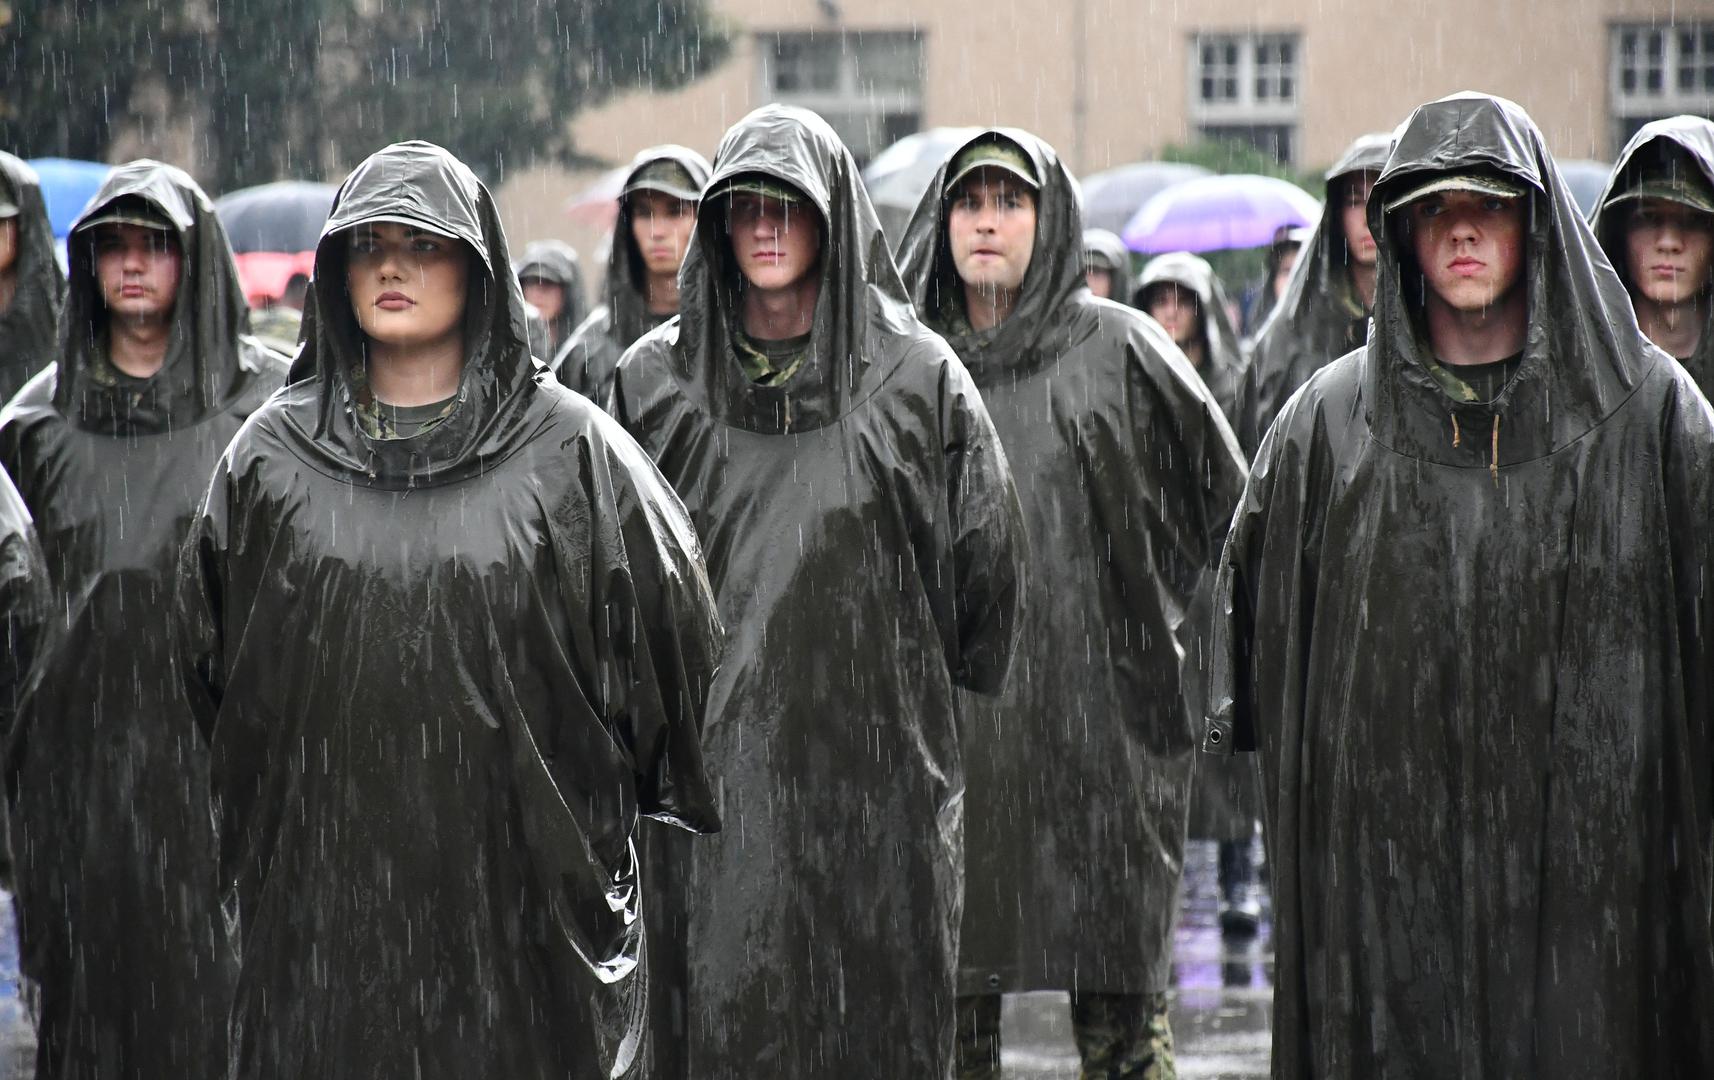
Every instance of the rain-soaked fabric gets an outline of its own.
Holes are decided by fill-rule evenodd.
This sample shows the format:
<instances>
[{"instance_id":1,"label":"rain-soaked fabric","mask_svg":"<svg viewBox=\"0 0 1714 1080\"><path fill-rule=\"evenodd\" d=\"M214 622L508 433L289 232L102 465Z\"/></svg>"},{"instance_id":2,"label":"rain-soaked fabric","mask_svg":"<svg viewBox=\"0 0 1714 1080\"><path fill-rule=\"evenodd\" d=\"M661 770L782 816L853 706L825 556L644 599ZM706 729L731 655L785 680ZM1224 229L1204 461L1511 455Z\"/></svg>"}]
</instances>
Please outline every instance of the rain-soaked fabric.
<instances>
[{"instance_id":1,"label":"rain-soaked fabric","mask_svg":"<svg viewBox=\"0 0 1714 1080\"><path fill-rule=\"evenodd\" d=\"M1260 451L1223 560L1205 748L1260 750L1275 908L1274 1076L1687 1077L1714 1075L1714 948L1710 942L1711 739L1710 516L1714 514L1714 416L1686 372L1640 337L1623 285L1604 259L1528 116L1510 101L1460 94L1414 112L1367 206L1381 250L1374 332L1368 345L1318 372L1281 414ZM1454 402L1423 367L1430 355L1407 297L1421 273L1382 226L1381 204L1426 172L1494 168L1533 190L1526 263L1529 325L1521 368L1493 402Z\"/></svg>"},{"instance_id":2,"label":"rain-soaked fabric","mask_svg":"<svg viewBox=\"0 0 1714 1080\"><path fill-rule=\"evenodd\" d=\"M55 243L39 180L33 169L23 160L0 151L0 197L17 204L14 272L15 290L11 302L0 314L0 404L10 401L24 383L54 361L57 343L57 325L66 292L66 282L55 256Z\"/></svg>"},{"instance_id":3,"label":"rain-soaked fabric","mask_svg":"<svg viewBox=\"0 0 1714 1080\"><path fill-rule=\"evenodd\" d=\"M342 185L318 249L300 379L273 398L234 439L215 472L179 584L184 663L202 729L211 742L221 847L219 881L242 961L232 1010L233 1078L595 1078L626 1074L640 1045L641 979L630 977L641 942L631 831L640 812L706 830L717 826L700 761L696 729L718 650L719 626L687 516L645 455L610 419L532 364L524 346L523 303L490 194L461 162L428 143L399 143L372 155ZM346 228L389 218L459 239L473 251L458 408L423 436L371 441L355 420L348 372L363 354L345 283Z\"/></svg>"},{"instance_id":4,"label":"rain-soaked fabric","mask_svg":"<svg viewBox=\"0 0 1714 1080\"><path fill-rule=\"evenodd\" d=\"M1074 993L1069 997L1073 1036L1080 1058L1079 1080L1175 1080L1177 1072L1166 992L1142 994ZM1001 1060L1002 994L995 993L961 997L958 1004L957 1065L953 1080L1003 1080Z\"/></svg>"},{"instance_id":5,"label":"rain-soaked fabric","mask_svg":"<svg viewBox=\"0 0 1714 1080\"><path fill-rule=\"evenodd\" d=\"M183 258L169 344L161 370L146 380L119 378L106 353L108 315L96 280L91 233L74 230L69 247L69 295L60 325L57 362L24 389L0 419L0 456L35 520L56 603L52 644L19 710L6 765L20 901L22 968L41 987L37 1077L215 1076L224 1063L233 960L225 941L215 889L215 835L209 821L208 757L170 663L173 570L214 463L240 425L282 381L283 368L258 340L243 334L248 312L224 229L195 181L171 166L141 160L113 170L84 217L120 199L142 198L171 224Z\"/></svg>"},{"instance_id":6,"label":"rain-soaked fabric","mask_svg":"<svg viewBox=\"0 0 1714 1080\"><path fill-rule=\"evenodd\" d=\"M1131 254L1119 237L1107 229L1090 228L1083 231L1084 265L1086 270L1092 266L1107 268L1113 276L1110 298L1120 303L1128 304L1132 301L1135 274L1132 268Z\"/></svg>"},{"instance_id":7,"label":"rain-soaked fabric","mask_svg":"<svg viewBox=\"0 0 1714 1080\"><path fill-rule=\"evenodd\" d=\"M1365 342L1369 318L1351 280L1340 206L1347 179L1365 172L1379 172L1387 160L1392 136L1375 132L1356 139L1325 175L1324 210L1312 236L1301 250L1285 292L1252 343L1250 361L1242 376L1235 430L1245 454L1253 456L1263 436L1286 401L1317 370Z\"/></svg>"},{"instance_id":8,"label":"rain-soaked fabric","mask_svg":"<svg viewBox=\"0 0 1714 1080\"><path fill-rule=\"evenodd\" d=\"M964 994L1054 989L1136 993L1166 988L1182 861L1194 735L1180 698L1179 632L1187 606L1216 561L1246 474L1235 441L1208 389L1154 320L1124 305L1091 297L1083 280L1079 193L1053 150L1025 131L1004 130L976 136L1012 138L1032 157L1042 178L1033 258L1011 316L992 329L949 338L979 387L1017 476L1032 557L1014 674L999 699L964 698L966 882L958 990ZM914 214L902 247L906 277L920 312L962 308L962 286L948 248L944 168Z\"/></svg>"},{"instance_id":9,"label":"rain-soaked fabric","mask_svg":"<svg viewBox=\"0 0 1714 1080\"><path fill-rule=\"evenodd\" d=\"M1229 423L1234 422L1240 381L1243 375L1244 361L1236 329L1232 325L1226 291L1223 284L1205 259L1187 252L1162 254L1151 260L1143 269L1131 299L1132 306L1144 311L1144 300L1149 289L1162 282L1171 282L1189 290L1196 296L1203 323L1201 332L1205 347L1204 362L1196 370L1216 400Z\"/></svg>"},{"instance_id":10,"label":"rain-soaked fabric","mask_svg":"<svg viewBox=\"0 0 1714 1080\"><path fill-rule=\"evenodd\" d=\"M583 322L553 360L552 367L561 382L603 406L607 403L619 357L641 336L671 317L652 314L648 309L646 295L646 267L633 234L630 200L624 199L615 222L606 275L606 301ZM635 157L626 185L650 165L666 159L675 162L687 172L699 189L706 186L710 170L709 162L694 150L669 144L645 149Z\"/></svg>"},{"instance_id":11,"label":"rain-soaked fabric","mask_svg":"<svg viewBox=\"0 0 1714 1080\"><path fill-rule=\"evenodd\" d=\"M552 358L589 314L579 257L575 249L561 240L547 239L530 242L514 264L517 278L536 277L561 286L563 301L559 312L552 320L542 319L545 334L539 349L533 349L534 354L545 362Z\"/></svg>"},{"instance_id":12,"label":"rain-soaked fabric","mask_svg":"<svg viewBox=\"0 0 1714 1080\"><path fill-rule=\"evenodd\" d=\"M1634 183L1633 162L1647 161L1652 154L1677 150L1703 174L1709 184L1714 184L1714 122L1706 118L1686 115L1654 121L1640 128L1620 153L1607 188L1592 219L1592 226L1611 264L1627 282L1629 274L1626 250L1626 223L1632 203L1624 202L1608 205ZM1714 392L1714 301L1714 291L1705 287L1703 299L1706 320L1695 352L1682 362L1705 395Z\"/></svg>"},{"instance_id":13,"label":"rain-soaked fabric","mask_svg":"<svg viewBox=\"0 0 1714 1080\"><path fill-rule=\"evenodd\" d=\"M686 501L706 545L708 564L730 635L707 723L706 754L720 780L726 833L695 847L688 870L690 1075L698 1080L755 1077L945 1078L951 1064L964 809L957 687L994 694L1004 682L1015 638L1026 543L1006 457L971 379L944 342L916 320L852 156L821 118L800 109L770 105L741 120L722 140L713 179L758 171L803 191L823 225L812 354L783 386L756 386L745 377L732 349L738 275L717 203L705 204L681 274L681 317L640 340L621 362L612 399L615 414L645 445Z\"/></svg>"}]
</instances>

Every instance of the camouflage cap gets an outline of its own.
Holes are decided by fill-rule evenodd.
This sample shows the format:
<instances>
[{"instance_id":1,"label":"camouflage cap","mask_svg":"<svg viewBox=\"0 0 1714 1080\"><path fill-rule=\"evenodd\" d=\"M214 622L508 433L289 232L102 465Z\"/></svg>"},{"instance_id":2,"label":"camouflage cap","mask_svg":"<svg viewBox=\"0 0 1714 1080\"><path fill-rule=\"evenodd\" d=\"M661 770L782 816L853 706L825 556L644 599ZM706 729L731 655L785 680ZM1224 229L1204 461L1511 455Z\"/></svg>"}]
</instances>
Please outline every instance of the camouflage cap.
<instances>
[{"instance_id":1,"label":"camouflage cap","mask_svg":"<svg viewBox=\"0 0 1714 1080\"><path fill-rule=\"evenodd\" d=\"M663 158L650 162L632 174L621 194L622 199L637 191L656 191L685 201L696 202L701 196L699 186L689 171L682 164L669 158Z\"/></svg>"},{"instance_id":2,"label":"camouflage cap","mask_svg":"<svg viewBox=\"0 0 1714 1080\"><path fill-rule=\"evenodd\" d=\"M116 199L94 213L76 223L74 231L78 232L109 224L127 224L164 232L175 232L174 226L164 215L145 199L133 195Z\"/></svg>"},{"instance_id":3,"label":"camouflage cap","mask_svg":"<svg viewBox=\"0 0 1714 1080\"><path fill-rule=\"evenodd\" d=\"M1390 213L1429 195L1446 191L1464 191L1510 199L1521 197L1527 193L1527 187L1516 180L1491 172L1465 172L1461 173L1434 173L1402 194L1388 201L1384 207L1384 212Z\"/></svg>"},{"instance_id":4,"label":"camouflage cap","mask_svg":"<svg viewBox=\"0 0 1714 1080\"><path fill-rule=\"evenodd\" d=\"M1669 174L1641 178L1626 190L1610 199L1609 204L1631 199L1653 198L1675 202L1701 212L1714 214L1714 190L1699 172L1676 170Z\"/></svg>"},{"instance_id":5,"label":"camouflage cap","mask_svg":"<svg viewBox=\"0 0 1714 1080\"><path fill-rule=\"evenodd\" d=\"M21 210L19 206L8 198L0 197L0 220L8 219L19 216Z\"/></svg>"},{"instance_id":6,"label":"camouflage cap","mask_svg":"<svg viewBox=\"0 0 1714 1080\"><path fill-rule=\"evenodd\" d=\"M991 137L978 140L960 151L949 166L945 190L951 192L966 177L981 168L996 168L1017 177L1033 190L1039 190L1041 185L1031 158L1012 140L1001 137Z\"/></svg>"},{"instance_id":7,"label":"camouflage cap","mask_svg":"<svg viewBox=\"0 0 1714 1080\"><path fill-rule=\"evenodd\" d=\"M767 174L756 172L738 174L718 183L709 190L705 198L714 199L737 193L753 194L771 200L792 204L805 202L807 197L795 187L785 181Z\"/></svg>"}]
</instances>

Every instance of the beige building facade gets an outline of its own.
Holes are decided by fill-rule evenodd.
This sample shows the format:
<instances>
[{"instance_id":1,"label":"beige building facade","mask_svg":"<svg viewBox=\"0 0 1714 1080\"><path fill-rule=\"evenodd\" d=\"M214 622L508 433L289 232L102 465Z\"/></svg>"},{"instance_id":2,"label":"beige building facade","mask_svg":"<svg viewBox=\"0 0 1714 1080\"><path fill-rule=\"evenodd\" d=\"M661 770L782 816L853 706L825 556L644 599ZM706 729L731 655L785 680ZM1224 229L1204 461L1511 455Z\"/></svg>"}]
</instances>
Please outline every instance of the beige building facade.
<instances>
[{"instance_id":1,"label":"beige building facade","mask_svg":"<svg viewBox=\"0 0 1714 1080\"><path fill-rule=\"evenodd\" d=\"M722 130L753 108L775 99L810 105L831 119L862 159L909 131L938 126L1005 124L1025 127L1048 139L1079 174L1154 156L1165 145L1212 134L1247 140L1304 169L1323 167L1358 133L1393 127L1417 104L1463 88L1511 96L1532 113L1560 157L1610 160L1627 132L1653 116L1714 110L1714 0L913 0L712 0L735 39L727 62L675 93L632 93L576 118L574 128L580 151L619 164L654 142L680 142L711 156ZM539 168L517 175L500 192L502 212L514 241L557 235L593 256L601 238L564 215L565 202L598 175Z\"/></svg>"}]
</instances>

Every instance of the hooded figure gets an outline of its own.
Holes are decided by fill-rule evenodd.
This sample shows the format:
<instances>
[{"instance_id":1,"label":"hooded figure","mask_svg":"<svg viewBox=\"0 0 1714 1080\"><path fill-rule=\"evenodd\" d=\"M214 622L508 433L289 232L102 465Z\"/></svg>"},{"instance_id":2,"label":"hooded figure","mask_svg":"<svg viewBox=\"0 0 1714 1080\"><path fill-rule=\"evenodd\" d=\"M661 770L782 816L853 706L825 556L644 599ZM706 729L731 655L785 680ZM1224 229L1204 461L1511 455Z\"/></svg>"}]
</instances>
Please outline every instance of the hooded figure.
<instances>
[{"instance_id":1,"label":"hooded figure","mask_svg":"<svg viewBox=\"0 0 1714 1080\"><path fill-rule=\"evenodd\" d=\"M1105 271L1110 282L1106 298L1128 304L1133 294L1133 273L1130 252L1118 236L1106 229L1090 228L1083 231L1083 263L1086 274L1090 272Z\"/></svg>"},{"instance_id":2,"label":"hooded figure","mask_svg":"<svg viewBox=\"0 0 1714 1080\"><path fill-rule=\"evenodd\" d=\"M527 244L522 255L515 263L515 275L526 287L524 292L529 293L528 283L536 280L559 291L559 306L550 317L546 308L534 304L541 318L545 335L539 343L531 342L534 354L545 361L552 358L588 314L579 258L576 250L561 240L545 239Z\"/></svg>"},{"instance_id":3,"label":"hooded figure","mask_svg":"<svg viewBox=\"0 0 1714 1080\"><path fill-rule=\"evenodd\" d=\"M1406 125L1367 206L1380 254L1374 331L1366 346L1318 372L1280 414L1258 457L1222 562L1205 749L1259 749L1272 865L1277 953L1273 1067L1275 1077L1425 1075L1482 1078L1608 1074L1690 1078L1714 1073L1714 947L1710 943L1711 711L1710 477L1714 477L1714 417L1685 371L1640 336L1627 298L1526 113L1503 99L1463 93L1418 108ZM1524 233L1522 353L1509 380L1486 401L1455 394L1422 329L1424 277L1391 204L1471 172L1519 192Z\"/></svg>"},{"instance_id":4,"label":"hooded figure","mask_svg":"<svg viewBox=\"0 0 1714 1080\"><path fill-rule=\"evenodd\" d=\"M997 700L965 696L967 859L958 987L961 997L1048 989L1071 990L1081 1029L1081 995L1152 995L1167 989L1194 737L1180 701L1179 627L1194 593L1214 566L1245 476L1242 458L1210 392L1156 322L1125 306L1092 297L1083 282L1080 195L1053 150L1029 133L1004 128L977 135L939 170L912 218L902 250L913 297L969 367L1015 467L1033 555L1013 678ZM992 143L1034 175L1035 243L1011 312L997 326L974 332L949 238L950 194Z\"/></svg>"},{"instance_id":5,"label":"hooded figure","mask_svg":"<svg viewBox=\"0 0 1714 1080\"><path fill-rule=\"evenodd\" d=\"M699 1080L757 1076L946 1077L951 1061L964 808L957 688L992 694L1003 685L1014 641L1025 541L1007 461L973 383L946 344L917 321L851 154L822 119L802 109L770 105L741 120L722 139L709 192L734 179L744 187L791 191L791 214L814 214L821 237L813 328L791 374L752 381L754 358L738 354L742 279L727 226L727 196L705 198L681 273L681 315L636 343L619 366L612 401L615 415L638 436L685 499L707 545L708 566L731 637L713 692L705 750L722 783L722 816L742 825L695 849L688 873L690 1073Z\"/></svg>"},{"instance_id":6,"label":"hooded figure","mask_svg":"<svg viewBox=\"0 0 1714 1080\"><path fill-rule=\"evenodd\" d=\"M10 260L0 268L0 280L11 279L10 297L0 304L0 343L4 343L5 355L0 361L0 406L11 400L24 383L54 361L57 338L57 323L66 293L66 280L56 260L54 238L37 175L25 161L0 151L0 220L0 229L11 229Z\"/></svg>"},{"instance_id":7,"label":"hooded figure","mask_svg":"<svg viewBox=\"0 0 1714 1080\"><path fill-rule=\"evenodd\" d=\"M231 968L214 889L215 837L208 818L208 758L170 664L170 605L174 568L214 462L243 421L283 380L280 364L245 328L248 312L225 231L203 191L183 171L150 160L116 167L74 227L68 246L69 298L59 326L57 360L8 409L0 426L0 457L35 520L57 605L52 646L19 710L6 764L21 913L22 970L41 986L37 1077L213 1076L224 1065ZM108 246L127 227L177 259L176 292L165 312L165 356L155 374L139 378L119 368L111 347L122 326L103 285Z\"/></svg>"},{"instance_id":8,"label":"hooded figure","mask_svg":"<svg viewBox=\"0 0 1714 1080\"><path fill-rule=\"evenodd\" d=\"M1325 175L1324 212L1305 248L1300 252L1287 290L1254 339L1248 368L1243 372L1234 427L1244 452L1251 457L1285 401L1319 368L1363 343L1370 317L1353 283L1348 241L1342 221L1342 204L1350 187L1362 181L1364 173L1378 173L1386 162L1392 136L1377 132L1357 138Z\"/></svg>"},{"instance_id":9,"label":"hooded figure","mask_svg":"<svg viewBox=\"0 0 1714 1080\"><path fill-rule=\"evenodd\" d=\"M613 231L606 276L606 303L595 310L553 359L554 372L564 384L605 406L619 358L639 337L673 316L650 312L646 287L649 272L634 233L635 205L631 195L643 191L658 192L694 206L707 182L711 166L701 154L682 146L669 144L646 149L637 155L626 178Z\"/></svg>"},{"instance_id":10,"label":"hooded figure","mask_svg":"<svg viewBox=\"0 0 1714 1080\"><path fill-rule=\"evenodd\" d=\"M1689 282L1686 291L1700 300L1700 330L1694 350L1678 358L1706 395L1714 391L1714 281L1707 237L1714 229L1714 121L1698 116L1677 116L1647 123L1632 137L1620 155L1591 224L1608 257L1636 300L1639 289L1627 247L1632 211L1638 207L1637 199L1656 198L1675 203L1687 210L1687 220L1700 223L1702 282ZM1675 251L1664 253L1670 261L1684 262L1691 237L1679 236Z\"/></svg>"},{"instance_id":11,"label":"hooded figure","mask_svg":"<svg viewBox=\"0 0 1714 1080\"><path fill-rule=\"evenodd\" d=\"M1198 333L1201 344L1201 359L1195 370L1207 386L1228 422L1234 422L1239 388L1244 362L1237 333L1231 321L1225 288L1209 263L1199 256L1186 252L1176 252L1158 256L1145 265L1130 305L1147 313L1150 293L1157 285L1170 284L1186 289L1196 297L1201 323Z\"/></svg>"},{"instance_id":12,"label":"hooded figure","mask_svg":"<svg viewBox=\"0 0 1714 1080\"><path fill-rule=\"evenodd\" d=\"M639 813L706 830L716 828L696 736L720 633L688 518L645 455L609 418L532 363L524 341L524 305L490 193L465 166L439 147L411 141L372 154L343 183L320 241L297 380L268 404L233 442L215 472L179 584L184 657L200 725L212 744L224 898L243 964L232 1009L232 1078L607 1078L631 1069L639 1042L639 905L630 837ZM376 422L366 372L373 346L354 314L349 268L390 224L419 230L468 257L460 383L451 403L409 437Z\"/></svg>"}]
</instances>

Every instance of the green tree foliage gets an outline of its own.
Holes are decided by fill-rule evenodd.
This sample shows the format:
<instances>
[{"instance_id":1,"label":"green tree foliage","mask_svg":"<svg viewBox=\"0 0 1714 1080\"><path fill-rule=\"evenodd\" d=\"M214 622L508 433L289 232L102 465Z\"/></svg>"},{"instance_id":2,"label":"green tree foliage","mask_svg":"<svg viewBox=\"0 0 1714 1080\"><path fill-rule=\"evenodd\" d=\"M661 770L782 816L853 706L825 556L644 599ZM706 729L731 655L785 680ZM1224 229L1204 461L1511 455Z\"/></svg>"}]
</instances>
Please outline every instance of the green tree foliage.
<instances>
[{"instance_id":1,"label":"green tree foliage","mask_svg":"<svg viewBox=\"0 0 1714 1080\"><path fill-rule=\"evenodd\" d=\"M0 0L0 144L16 153L102 159L118 137L151 110L195 120L208 185L216 191L282 177L333 175L387 142L414 137L443 143L491 180L536 159L576 160L567 122L577 111L630 88L680 86L725 58L730 37L698 0Z\"/></svg>"}]
</instances>

